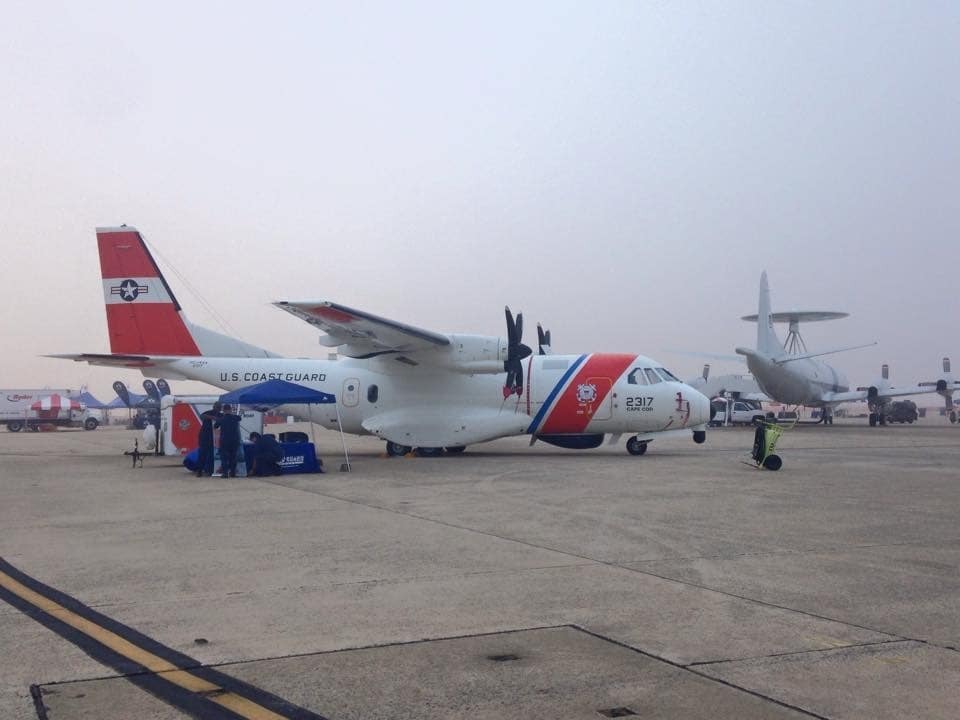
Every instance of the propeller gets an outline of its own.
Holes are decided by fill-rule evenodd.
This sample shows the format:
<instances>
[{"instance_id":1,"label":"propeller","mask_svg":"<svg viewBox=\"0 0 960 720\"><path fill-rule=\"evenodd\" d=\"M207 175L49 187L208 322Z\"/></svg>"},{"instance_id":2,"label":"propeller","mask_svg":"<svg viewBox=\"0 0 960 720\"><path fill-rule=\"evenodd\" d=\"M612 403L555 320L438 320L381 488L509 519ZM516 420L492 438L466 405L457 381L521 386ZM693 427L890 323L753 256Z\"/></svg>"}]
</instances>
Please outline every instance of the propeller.
<instances>
[{"instance_id":1,"label":"propeller","mask_svg":"<svg viewBox=\"0 0 960 720\"><path fill-rule=\"evenodd\" d=\"M538 323L537 327L538 337L538 350L540 355L547 355L552 353L551 331L543 329L541 324Z\"/></svg>"},{"instance_id":2,"label":"propeller","mask_svg":"<svg viewBox=\"0 0 960 720\"><path fill-rule=\"evenodd\" d=\"M505 399L513 394L522 395L523 391L523 371L521 361L532 354L532 349L522 343L523 320L522 313L518 313L515 321L509 307L505 307L505 315L507 328L508 350L504 366L507 376L503 389L503 395Z\"/></svg>"}]
</instances>

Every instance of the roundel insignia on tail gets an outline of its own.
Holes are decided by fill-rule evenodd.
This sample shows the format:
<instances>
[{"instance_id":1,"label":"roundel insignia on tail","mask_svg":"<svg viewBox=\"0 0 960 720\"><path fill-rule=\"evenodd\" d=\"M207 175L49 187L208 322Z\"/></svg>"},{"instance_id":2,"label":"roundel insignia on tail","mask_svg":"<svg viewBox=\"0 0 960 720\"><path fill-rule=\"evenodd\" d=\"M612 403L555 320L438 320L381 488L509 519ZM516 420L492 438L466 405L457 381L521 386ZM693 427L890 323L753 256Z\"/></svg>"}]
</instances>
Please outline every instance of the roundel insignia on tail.
<instances>
[{"instance_id":1,"label":"roundel insignia on tail","mask_svg":"<svg viewBox=\"0 0 960 720\"><path fill-rule=\"evenodd\" d=\"M117 286L111 286L111 295L119 295L121 299L127 302L131 302L135 300L142 294L146 294L150 291L148 286L139 284L136 280L129 278L122 282Z\"/></svg>"}]
</instances>

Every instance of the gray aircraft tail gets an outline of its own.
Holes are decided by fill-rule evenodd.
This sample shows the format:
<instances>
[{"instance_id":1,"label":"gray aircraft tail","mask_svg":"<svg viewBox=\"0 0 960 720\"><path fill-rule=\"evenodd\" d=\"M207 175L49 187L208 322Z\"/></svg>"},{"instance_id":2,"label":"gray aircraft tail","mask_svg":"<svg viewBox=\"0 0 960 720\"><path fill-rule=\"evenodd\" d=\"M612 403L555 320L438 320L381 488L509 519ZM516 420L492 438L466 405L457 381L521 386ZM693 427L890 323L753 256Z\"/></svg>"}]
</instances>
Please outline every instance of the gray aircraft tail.
<instances>
[{"instance_id":1,"label":"gray aircraft tail","mask_svg":"<svg viewBox=\"0 0 960 720\"><path fill-rule=\"evenodd\" d=\"M775 357L782 354L782 345L774 329L771 317L771 307L770 292L766 272L763 271L760 281L757 326L757 338L756 351L770 357Z\"/></svg>"}]
</instances>

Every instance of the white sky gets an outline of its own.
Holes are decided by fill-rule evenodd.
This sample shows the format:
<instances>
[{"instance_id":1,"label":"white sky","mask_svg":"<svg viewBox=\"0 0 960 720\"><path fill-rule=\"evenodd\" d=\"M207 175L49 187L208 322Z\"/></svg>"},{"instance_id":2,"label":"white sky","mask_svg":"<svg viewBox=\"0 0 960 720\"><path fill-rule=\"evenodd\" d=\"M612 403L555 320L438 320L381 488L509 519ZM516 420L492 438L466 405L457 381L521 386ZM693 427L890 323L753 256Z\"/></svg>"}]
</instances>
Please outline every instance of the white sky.
<instances>
[{"instance_id":1,"label":"white sky","mask_svg":"<svg viewBox=\"0 0 960 720\"><path fill-rule=\"evenodd\" d=\"M292 355L324 357L314 330L268 305L275 299L330 299L434 330L501 334L503 304L524 312L531 345L537 319L552 329L557 351L635 351L658 357L684 377L698 374L702 361L665 352L676 348L726 353L753 342L754 328L737 318L755 310L759 273L768 269L775 309L838 309L852 313L846 320L806 328L811 349L879 340L880 346L834 357L855 386L876 377L884 360L900 384L935 377L943 354L960 355L954 331L960 298L955 250L960 227L960 4L953 2L727 2L359 3L41 3L7 1L0 36L0 234L5 297L0 312L5 347L0 387L77 386L85 382L106 399L117 376L138 388L142 377L42 358L45 352L108 351L93 227L131 223L251 342ZM176 276L168 277L192 320L217 327Z\"/></svg>"}]
</instances>

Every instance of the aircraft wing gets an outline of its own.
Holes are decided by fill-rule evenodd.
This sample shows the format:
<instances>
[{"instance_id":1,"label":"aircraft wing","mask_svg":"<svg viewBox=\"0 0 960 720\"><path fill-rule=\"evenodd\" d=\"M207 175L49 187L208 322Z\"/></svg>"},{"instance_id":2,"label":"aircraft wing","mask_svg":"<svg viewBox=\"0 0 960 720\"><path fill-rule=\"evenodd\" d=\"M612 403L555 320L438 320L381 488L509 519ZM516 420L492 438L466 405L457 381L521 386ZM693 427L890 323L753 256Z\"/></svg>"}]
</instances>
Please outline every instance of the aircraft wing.
<instances>
[{"instance_id":1,"label":"aircraft wing","mask_svg":"<svg viewBox=\"0 0 960 720\"><path fill-rule=\"evenodd\" d=\"M448 336L394 321L328 301L304 302L281 301L273 304L277 307L324 331L327 337L321 337L321 343L329 347L347 346L340 351L349 357L364 358L387 353L401 352L406 353L448 346L451 342Z\"/></svg>"},{"instance_id":2,"label":"aircraft wing","mask_svg":"<svg viewBox=\"0 0 960 720\"><path fill-rule=\"evenodd\" d=\"M877 398L879 399L899 397L936 392L936 387L916 385L904 387L883 389L878 391ZM823 397L824 402L833 403L864 401L868 400L868 391L865 389L845 392L831 393L825 393Z\"/></svg>"}]
</instances>

